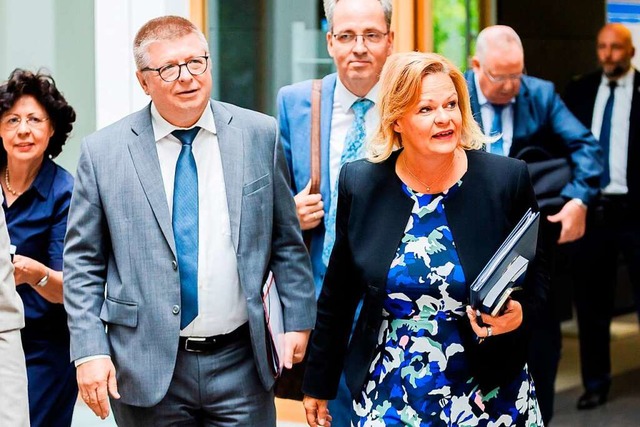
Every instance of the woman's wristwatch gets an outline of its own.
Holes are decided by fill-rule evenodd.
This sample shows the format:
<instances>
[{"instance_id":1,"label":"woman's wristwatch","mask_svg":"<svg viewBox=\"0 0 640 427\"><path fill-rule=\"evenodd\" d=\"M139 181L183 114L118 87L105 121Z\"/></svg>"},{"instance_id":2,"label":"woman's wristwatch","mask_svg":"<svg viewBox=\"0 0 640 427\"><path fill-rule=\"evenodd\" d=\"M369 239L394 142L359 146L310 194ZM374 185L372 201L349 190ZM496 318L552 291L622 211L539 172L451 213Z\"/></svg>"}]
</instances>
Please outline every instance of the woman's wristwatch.
<instances>
[{"instance_id":1,"label":"woman's wristwatch","mask_svg":"<svg viewBox=\"0 0 640 427\"><path fill-rule=\"evenodd\" d=\"M39 280L35 285L39 287L45 287L47 284L49 279L50 273L50 271L47 267L46 271L46 275Z\"/></svg>"}]
</instances>

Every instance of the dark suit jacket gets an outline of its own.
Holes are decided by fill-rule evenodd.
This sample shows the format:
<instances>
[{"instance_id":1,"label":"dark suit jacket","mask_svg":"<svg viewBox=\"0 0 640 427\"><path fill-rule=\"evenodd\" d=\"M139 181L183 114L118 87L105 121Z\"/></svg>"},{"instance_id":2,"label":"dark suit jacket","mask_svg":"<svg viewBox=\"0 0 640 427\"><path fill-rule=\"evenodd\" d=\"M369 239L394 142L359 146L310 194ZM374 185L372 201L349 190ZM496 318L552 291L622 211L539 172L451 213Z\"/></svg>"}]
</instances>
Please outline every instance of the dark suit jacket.
<instances>
[{"instance_id":1,"label":"dark suit jacket","mask_svg":"<svg viewBox=\"0 0 640 427\"><path fill-rule=\"evenodd\" d=\"M509 155L514 158L524 147L537 146L543 148L555 158L565 157L569 159L572 165L573 178L562 190L561 195L567 199L578 198L589 204L597 195L599 190L599 179L602 172L602 155L600 147L588 128L578 121L565 105L556 92L553 83L526 75L522 77L520 90L516 98L514 108L513 140ZM468 71L465 75L470 94L472 111L477 122L483 127L473 71Z\"/></svg>"},{"instance_id":2,"label":"dark suit jacket","mask_svg":"<svg viewBox=\"0 0 640 427\"><path fill-rule=\"evenodd\" d=\"M628 153L627 158L627 180L629 200L631 206L635 209L640 211L640 72L635 71L634 76L632 104L630 113ZM598 89L601 81L602 71L598 71L585 75L571 82L566 88L565 99L567 106L573 113L587 128L591 129L593 110Z\"/></svg>"},{"instance_id":3,"label":"dark suit jacket","mask_svg":"<svg viewBox=\"0 0 640 427\"><path fill-rule=\"evenodd\" d=\"M377 164L362 160L347 164L342 168L339 180L339 194L336 224L336 241L318 304L318 317L309 350L309 357L303 388L304 393L317 398L332 399L335 395L339 379L344 363L347 384L354 395L360 391L376 351L376 343L382 320L382 308L388 271L405 229L413 204L403 191L394 167L399 153L395 151L387 161ZM461 188L446 200L447 216L466 279L470 285L478 274L529 207L538 208L525 163L475 150L467 152L469 163ZM548 279L533 262L523 290L517 297L523 304L524 324L512 333L496 336L478 346L466 315L460 319L459 325L474 376L489 387L511 379L524 366L527 346L527 326L545 297ZM364 295L364 304L347 352L347 344L356 305Z\"/></svg>"}]
</instances>

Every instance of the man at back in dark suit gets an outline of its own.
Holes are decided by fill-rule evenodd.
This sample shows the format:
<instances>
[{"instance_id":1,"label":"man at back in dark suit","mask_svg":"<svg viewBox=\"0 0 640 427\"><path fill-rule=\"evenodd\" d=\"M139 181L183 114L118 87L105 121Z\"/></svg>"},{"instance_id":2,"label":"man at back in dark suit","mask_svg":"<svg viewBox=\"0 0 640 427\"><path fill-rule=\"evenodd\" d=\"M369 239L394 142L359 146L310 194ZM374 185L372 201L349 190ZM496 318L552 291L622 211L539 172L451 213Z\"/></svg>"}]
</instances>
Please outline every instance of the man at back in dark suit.
<instances>
[{"instance_id":1,"label":"man at back in dark suit","mask_svg":"<svg viewBox=\"0 0 640 427\"><path fill-rule=\"evenodd\" d=\"M640 74L630 64L635 51L630 30L620 23L606 24L599 32L597 42L597 56L601 68L570 83L566 91L566 103L578 119L598 137L604 152L604 171L600 185L600 196L589 210L585 237L578 243L573 271L576 286L575 299L579 328L582 380L586 392L578 399L577 409L591 409L606 402L611 381L611 371L609 343L618 255L622 252L628 264L628 271L634 290L637 309L640 314L640 202L639 198L640 184L640 122Z\"/></svg>"},{"instance_id":2,"label":"man at back in dark suit","mask_svg":"<svg viewBox=\"0 0 640 427\"><path fill-rule=\"evenodd\" d=\"M541 236L539 242L547 253L553 275L554 254L558 244L568 243L581 238L585 230L587 207L598 193L598 181L602 170L599 145L587 128L574 117L561 100L551 82L524 75L524 54L521 41L516 32L508 26L497 25L486 28L478 35L475 55L472 60L473 69L466 74L474 117L487 135L495 135L499 138L487 147L487 151L516 158L525 148L538 147L549 153L552 157L567 158L572 166L572 177L560 192L563 202L554 210L544 210L546 221L541 222ZM560 356L561 338L559 317L554 309L553 280L547 308L533 324L531 350L528 362L535 384L541 410L545 424L551 419L553 412L554 385Z\"/></svg>"}]
</instances>

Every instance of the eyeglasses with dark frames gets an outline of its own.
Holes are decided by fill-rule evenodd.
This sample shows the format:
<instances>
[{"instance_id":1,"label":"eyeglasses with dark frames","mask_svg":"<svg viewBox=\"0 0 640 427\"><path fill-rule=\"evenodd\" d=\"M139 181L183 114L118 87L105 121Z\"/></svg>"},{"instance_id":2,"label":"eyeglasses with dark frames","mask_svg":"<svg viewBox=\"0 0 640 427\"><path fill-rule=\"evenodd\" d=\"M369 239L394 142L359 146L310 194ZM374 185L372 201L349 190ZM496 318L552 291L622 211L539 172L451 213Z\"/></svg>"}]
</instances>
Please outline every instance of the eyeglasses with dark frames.
<instances>
[{"instance_id":1,"label":"eyeglasses with dark frames","mask_svg":"<svg viewBox=\"0 0 640 427\"><path fill-rule=\"evenodd\" d=\"M332 34L335 40L341 44L347 45L355 43L358 37L361 37L363 42L367 43L376 44L381 42L388 33L384 33L376 31L370 31L363 34L357 34L350 32L344 32Z\"/></svg>"},{"instance_id":2,"label":"eyeglasses with dark frames","mask_svg":"<svg viewBox=\"0 0 640 427\"><path fill-rule=\"evenodd\" d=\"M158 68L145 67L140 71L152 71L157 72L162 80L166 82L172 82L180 78L182 67L185 67L191 75L195 76L203 74L207 69L209 56L208 55L195 57L181 64L168 64Z\"/></svg>"}]
</instances>

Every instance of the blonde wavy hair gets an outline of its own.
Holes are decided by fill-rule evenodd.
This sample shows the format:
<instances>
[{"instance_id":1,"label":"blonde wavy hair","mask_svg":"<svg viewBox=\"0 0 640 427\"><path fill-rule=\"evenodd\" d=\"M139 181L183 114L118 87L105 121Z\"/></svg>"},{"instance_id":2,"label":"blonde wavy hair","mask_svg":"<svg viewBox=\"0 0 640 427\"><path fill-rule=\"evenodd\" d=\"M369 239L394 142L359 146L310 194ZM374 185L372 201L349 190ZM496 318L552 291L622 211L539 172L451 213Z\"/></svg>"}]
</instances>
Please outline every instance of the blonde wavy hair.
<instances>
[{"instance_id":1,"label":"blonde wavy hair","mask_svg":"<svg viewBox=\"0 0 640 427\"><path fill-rule=\"evenodd\" d=\"M381 74L381 85L379 98L377 104L380 115L380 124L368 147L368 159L373 162L380 162L386 160L394 150L403 146L401 134L394 130L394 125L397 120L406 114L420 99L422 84L422 80L425 76L437 73L445 73L451 78L458 96L458 105L461 111L462 123L460 146L465 149L480 149L484 143L492 140L483 134L480 128L473 118L466 81L459 69L443 56L433 53L410 52L392 54L386 61Z\"/></svg>"}]
</instances>

